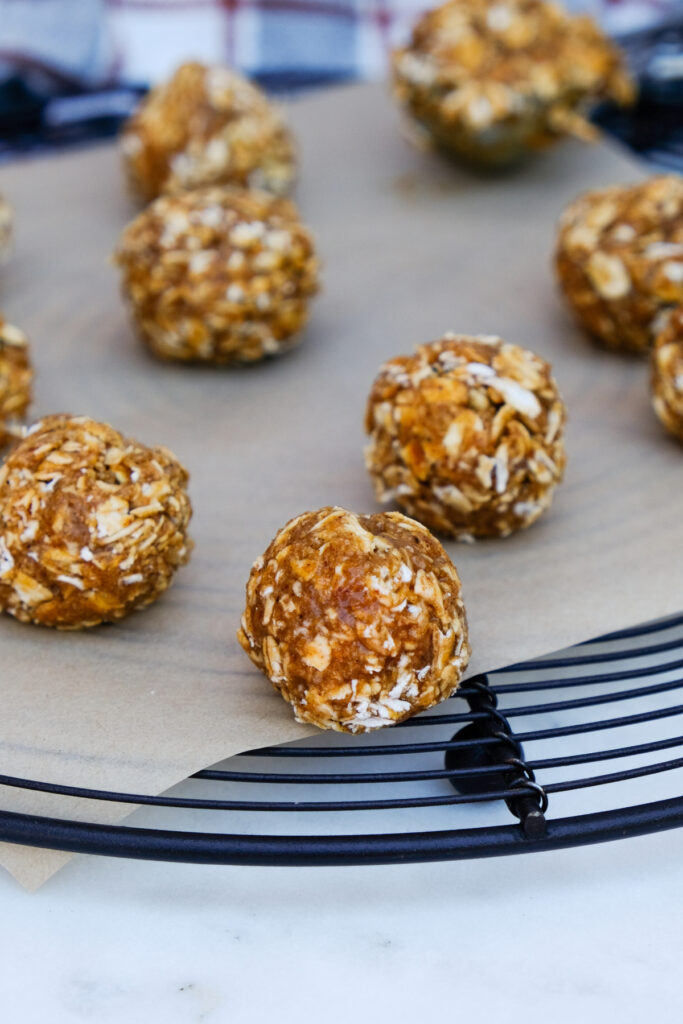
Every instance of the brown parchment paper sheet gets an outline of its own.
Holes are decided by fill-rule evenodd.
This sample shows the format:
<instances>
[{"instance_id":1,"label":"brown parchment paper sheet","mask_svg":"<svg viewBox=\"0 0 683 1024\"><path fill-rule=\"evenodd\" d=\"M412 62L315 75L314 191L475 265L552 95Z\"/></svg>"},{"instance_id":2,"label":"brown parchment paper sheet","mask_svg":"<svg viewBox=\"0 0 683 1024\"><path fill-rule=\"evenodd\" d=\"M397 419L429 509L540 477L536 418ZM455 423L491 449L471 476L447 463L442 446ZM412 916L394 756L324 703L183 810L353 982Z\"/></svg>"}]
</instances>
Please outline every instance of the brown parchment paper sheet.
<instances>
[{"instance_id":1,"label":"brown parchment paper sheet","mask_svg":"<svg viewBox=\"0 0 683 1024\"><path fill-rule=\"evenodd\" d=\"M15 206L17 239L14 257L0 275L0 309L32 337L38 376L34 415L68 410L104 419L143 442L169 445L190 469L196 551L170 591L157 605L116 626L62 635L0 618L1 770L6 775L127 792L157 794L202 768L242 750L287 741L312 733L292 720L288 708L250 664L235 639L249 567L284 521L304 510L337 503L359 511L375 508L362 457L365 394L381 361L447 331L498 333L551 359L570 411L568 473L549 514L528 531L501 542L447 546L462 576L474 651L470 672L488 670L676 611L683 606L683 564L678 543L683 485L683 452L663 435L649 407L646 365L593 349L571 324L557 296L549 264L556 218L565 201L584 188L643 177L647 170L608 145L592 148L570 143L507 178L480 180L410 147L398 132L397 117L382 87L351 87L300 101L290 111L303 151L298 201L318 240L324 267L324 287L302 348L281 359L247 369L220 371L162 365L148 357L131 333L108 255L133 209L124 195L115 148L108 146L9 166L0 172L0 189ZM2 809L111 823L127 812L123 806L1 789ZM69 855L0 843L0 861L24 886L36 889Z\"/></svg>"}]
</instances>

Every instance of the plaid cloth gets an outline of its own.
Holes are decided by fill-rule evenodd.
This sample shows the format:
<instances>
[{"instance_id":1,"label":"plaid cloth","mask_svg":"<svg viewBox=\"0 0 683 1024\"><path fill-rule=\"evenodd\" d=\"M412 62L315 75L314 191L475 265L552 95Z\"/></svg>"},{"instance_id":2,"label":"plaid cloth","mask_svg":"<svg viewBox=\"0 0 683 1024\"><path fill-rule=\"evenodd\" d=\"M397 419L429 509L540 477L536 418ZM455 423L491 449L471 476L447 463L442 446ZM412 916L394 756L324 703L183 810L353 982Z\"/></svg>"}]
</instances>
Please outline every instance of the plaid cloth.
<instances>
[{"instance_id":1,"label":"plaid cloth","mask_svg":"<svg viewBox=\"0 0 683 1024\"><path fill-rule=\"evenodd\" d=\"M0 0L0 78L13 70L49 71L57 81L94 85L113 82L144 85L160 81L185 59L225 62L254 77L277 84L278 78L315 82L327 79L378 78L385 74L388 50L405 39L417 14L431 4L423 0ZM683 0L564 0L570 9L592 13L612 34L637 29L683 12Z\"/></svg>"}]
</instances>

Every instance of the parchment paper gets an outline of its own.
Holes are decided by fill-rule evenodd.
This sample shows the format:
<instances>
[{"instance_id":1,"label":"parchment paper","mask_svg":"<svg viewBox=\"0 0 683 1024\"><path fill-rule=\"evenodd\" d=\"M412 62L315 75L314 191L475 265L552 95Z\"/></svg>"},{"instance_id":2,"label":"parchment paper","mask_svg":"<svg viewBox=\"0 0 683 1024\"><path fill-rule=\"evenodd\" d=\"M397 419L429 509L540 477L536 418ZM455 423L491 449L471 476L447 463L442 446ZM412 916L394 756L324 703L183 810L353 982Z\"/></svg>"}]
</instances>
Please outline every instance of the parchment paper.
<instances>
[{"instance_id":1,"label":"parchment paper","mask_svg":"<svg viewBox=\"0 0 683 1024\"><path fill-rule=\"evenodd\" d=\"M193 772L243 750L310 735L245 657L235 639L249 567L285 520L304 510L335 503L361 511L375 508L362 457L365 394L381 361L447 331L498 333L551 359L570 411L568 473L549 514L530 530L500 542L447 546L462 575L474 652L470 673L488 670L679 610L683 604L683 565L679 550L683 454L661 431L649 407L646 365L594 350L571 324L557 296L549 266L556 218L565 201L586 187L642 177L647 170L613 148L567 144L508 178L481 180L410 147L399 133L396 115L382 87L352 87L295 103L290 116L301 140L303 173L297 199L317 237L324 265L324 288L302 348L284 358L247 369L217 371L164 365L150 359L131 334L108 255L133 209L123 193L116 152L109 146L10 166L0 171L0 189L15 206L18 238L14 258L0 277L0 309L32 336L38 375L34 415L65 410L101 418L145 442L168 444L191 470L196 548L192 561L160 603L116 626L65 635L0 619L2 773L13 776L136 793L160 793ZM121 817L126 807L1 788L0 807L110 823ZM24 886L35 889L69 856L0 844L0 860Z\"/></svg>"}]
</instances>

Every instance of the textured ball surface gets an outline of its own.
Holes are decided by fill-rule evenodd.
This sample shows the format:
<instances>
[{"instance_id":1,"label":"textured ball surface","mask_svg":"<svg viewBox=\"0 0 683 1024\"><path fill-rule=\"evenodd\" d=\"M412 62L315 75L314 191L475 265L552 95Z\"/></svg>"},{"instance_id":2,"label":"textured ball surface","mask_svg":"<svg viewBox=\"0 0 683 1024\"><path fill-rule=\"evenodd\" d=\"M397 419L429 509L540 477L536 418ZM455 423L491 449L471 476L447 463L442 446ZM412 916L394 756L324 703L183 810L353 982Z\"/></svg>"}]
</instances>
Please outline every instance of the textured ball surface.
<instances>
[{"instance_id":1,"label":"textured ball surface","mask_svg":"<svg viewBox=\"0 0 683 1024\"><path fill-rule=\"evenodd\" d=\"M656 340L652 356L652 370L651 383L653 407L660 421L667 431L683 443L683 307L679 307L670 315L667 325Z\"/></svg>"},{"instance_id":2,"label":"textured ball surface","mask_svg":"<svg viewBox=\"0 0 683 1024\"><path fill-rule=\"evenodd\" d=\"M231 70L220 66L208 67L198 63L188 63L181 66L169 81L152 90L123 129L121 141L125 169L131 191L143 201L148 201L163 193L212 184L226 184L263 188L278 194L288 191L296 177L296 153L293 138L281 115L259 88Z\"/></svg>"},{"instance_id":3,"label":"textured ball surface","mask_svg":"<svg viewBox=\"0 0 683 1024\"><path fill-rule=\"evenodd\" d=\"M674 174L652 177L634 186L614 186L584 193L568 207L561 218L555 258L558 279L568 304L582 328L596 340L613 349L642 353L651 347L672 307L683 301L683 178Z\"/></svg>"},{"instance_id":4,"label":"textured ball surface","mask_svg":"<svg viewBox=\"0 0 683 1024\"><path fill-rule=\"evenodd\" d=\"M254 565L247 586L246 606L238 638L248 655L292 706L296 719L326 729L350 732L365 732L399 722L453 694L470 659L467 625L458 573L439 542L422 526L399 513L356 515L341 508L328 507L301 515L287 524Z\"/></svg>"},{"instance_id":5,"label":"textured ball surface","mask_svg":"<svg viewBox=\"0 0 683 1024\"><path fill-rule=\"evenodd\" d=\"M415 25L409 45L393 54L394 92L400 104L441 148L475 163L494 166L512 163L568 134L591 140L597 134L586 119L587 109L600 98L610 98L624 104L633 100L634 88L618 50L589 17L569 15L555 5L537 0L452 0L425 13Z\"/></svg>"},{"instance_id":6,"label":"textured ball surface","mask_svg":"<svg viewBox=\"0 0 683 1024\"><path fill-rule=\"evenodd\" d=\"M186 533L192 509L186 491L187 473L171 453L162 447L149 448L124 437L110 426L82 417L58 415L48 417L34 425L0 468L0 608L22 621L66 629L77 629L116 620L156 600L169 585L176 569L187 561L191 546Z\"/></svg>"},{"instance_id":7,"label":"textured ball surface","mask_svg":"<svg viewBox=\"0 0 683 1024\"><path fill-rule=\"evenodd\" d=\"M24 333L0 318L0 450L10 441L10 431L26 412L31 400L31 388L33 377L28 341Z\"/></svg>"},{"instance_id":8,"label":"textured ball surface","mask_svg":"<svg viewBox=\"0 0 683 1024\"><path fill-rule=\"evenodd\" d=\"M293 204L263 192L212 187L158 198L124 230L115 256L123 275L123 291L139 334L155 354L166 359L222 364L253 361L283 352L294 345L308 318L308 302L318 289L318 264L312 239Z\"/></svg>"},{"instance_id":9,"label":"textured ball surface","mask_svg":"<svg viewBox=\"0 0 683 1024\"><path fill-rule=\"evenodd\" d=\"M438 342L419 346L413 355L395 358L382 366L372 388L366 411L366 429L370 437L365 460L379 501L395 501L409 514L437 532L462 540L507 535L534 522L550 504L554 488L562 478L566 460L562 434L566 412L548 363L526 350L491 336L446 335Z\"/></svg>"}]
</instances>

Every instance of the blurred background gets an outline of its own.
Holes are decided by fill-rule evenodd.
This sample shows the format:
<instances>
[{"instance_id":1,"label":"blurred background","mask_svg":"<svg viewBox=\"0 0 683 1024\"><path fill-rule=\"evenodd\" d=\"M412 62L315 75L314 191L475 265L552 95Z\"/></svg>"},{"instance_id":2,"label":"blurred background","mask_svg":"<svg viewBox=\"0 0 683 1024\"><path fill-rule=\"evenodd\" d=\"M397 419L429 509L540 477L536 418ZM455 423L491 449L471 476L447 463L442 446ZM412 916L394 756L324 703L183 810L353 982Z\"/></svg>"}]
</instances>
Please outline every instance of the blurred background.
<instances>
[{"instance_id":1,"label":"blurred background","mask_svg":"<svg viewBox=\"0 0 683 1024\"><path fill-rule=\"evenodd\" d=\"M56 147L113 134L146 88L169 75L184 59L227 63L259 81L268 91L288 94L339 82L383 78L389 49L405 40L417 15L429 5L422 0L0 0L0 160L22 151ZM597 110L596 120L654 162L683 169L683 0L564 0L567 8L591 14L621 43L641 84L641 101L632 112Z\"/></svg>"}]
</instances>

